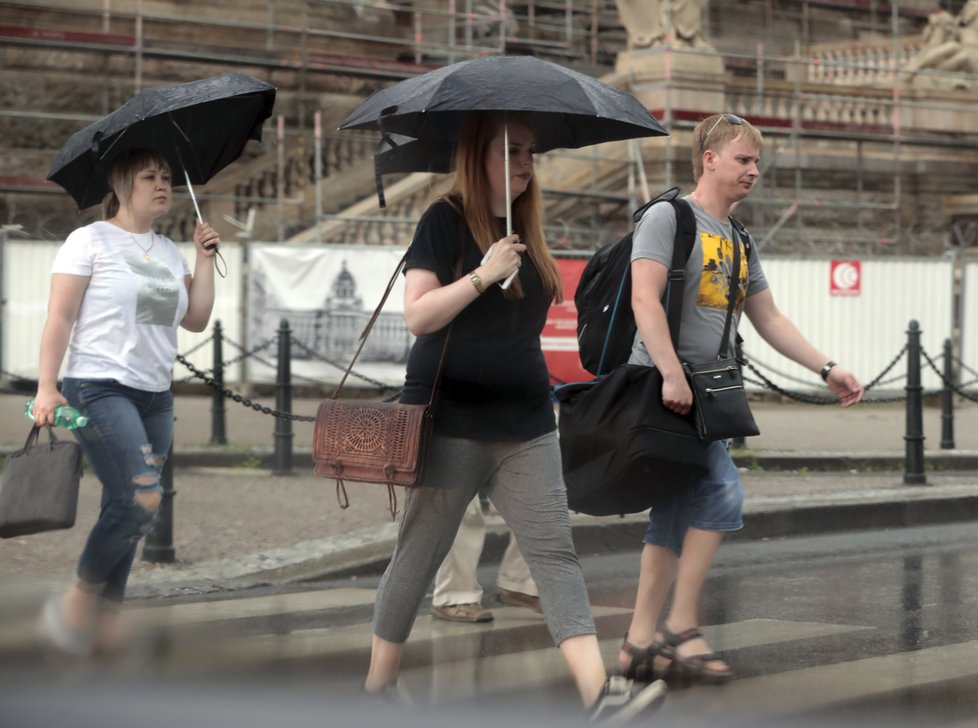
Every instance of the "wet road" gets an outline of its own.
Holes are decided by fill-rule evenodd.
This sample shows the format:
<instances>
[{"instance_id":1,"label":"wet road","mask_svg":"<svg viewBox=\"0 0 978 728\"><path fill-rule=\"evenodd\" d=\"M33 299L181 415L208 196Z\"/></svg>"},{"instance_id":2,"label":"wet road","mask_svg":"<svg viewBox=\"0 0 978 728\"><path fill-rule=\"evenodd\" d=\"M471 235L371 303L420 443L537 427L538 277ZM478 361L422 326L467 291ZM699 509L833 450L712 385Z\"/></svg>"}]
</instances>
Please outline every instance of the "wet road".
<instances>
[{"instance_id":1,"label":"wet road","mask_svg":"<svg viewBox=\"0 0 978 728\"><path fill-rule=\"evenodd\" d=\"M672 690L654 725L711 726L879 725L978 726L978 526L964 524L759 542L731 542L722 548L707 586L704 621L714 648L725 653L738 678L722 688L671 683ZM377 574L305 585L297 590L266 589L208 600L154 602L138 612L146 624L141 641L122 659L78 667L44 655L25 636L27 627L6 621L0 634L0 715L17 716L19 725L46 725L49 710L70 708L84 726L89 713L97 725L129 724L137 711L144 725L170 725L205 714L212 725L378 725L393 709L362 701L357 689L368 662L369 622ZM539 617L521 609L497 607L492 625L461 625L430 620L425 605L403 659L403 681L421 708L415 712L395 711L397 723L408 725L564 725L579 722L577 702L567 673ZM635 554L582 555L606 663L612 665L629 619L639 561ZM479 572L484 585L493 584L494 567Z\"/></svg>"}]
</instances>

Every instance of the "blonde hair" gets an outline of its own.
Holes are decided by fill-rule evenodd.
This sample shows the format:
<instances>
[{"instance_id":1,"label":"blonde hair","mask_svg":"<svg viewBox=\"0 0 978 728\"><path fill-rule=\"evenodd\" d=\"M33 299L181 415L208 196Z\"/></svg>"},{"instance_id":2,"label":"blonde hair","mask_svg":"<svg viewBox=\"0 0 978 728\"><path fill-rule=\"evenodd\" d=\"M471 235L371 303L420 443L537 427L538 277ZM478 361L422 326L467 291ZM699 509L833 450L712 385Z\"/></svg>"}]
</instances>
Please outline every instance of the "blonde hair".
<instances>
[{"instance_id":1,"label":"blonde hair","mask_svg":"<svg viewBox=\"0 0 978 728\"><path fill-rule=\"evenodd\" d=\"M143 170L153 165L170 172L169 164L164 157L155 151L143 148L128 150L116 157L109 165L106 175L110 190L102 200L103 219L108 220L118 214L122 201L128 203L131 198L132 190L135 177Z\"/></svg>"},{"instance_id":2,"label":"blonde hair","mask_svg":"<svg viewBox=\"0 0 978 728\"><path fill-rule=\"evenodd\" d=\"M497 222L490 205L490 191L486 168L486 154L490 144L500 132L507 117L500 113L472 114L466 121L460 134L456 156L456 171L452 188L443 199L461 198L463 216L481 252L485 253L500 237ZM544 290L549 298L558 303L563 300L563 289L561 277L555 261L546 243L543 228L543 207L541 191L534 174L525 191L512 202L512 217L514 230L527 247L526 251L540 275ZM509 298L520 298L524 295L517 276L505 294ZM525 117L510 112L508 119L532 127Z\"/></svg>"},{"instance_id":3,"label":"blonde hair","mask_svg":"<svg viewBox=\"0 0 978 728\"><path fill-rule=\"evenodd\" d=\"M703 172L703 154L708 149L720 154L728 143L741 136L758 148L762 147L763 141L762 133L745 119L729 114L714 114L701 121L694 129L692 141L692 160L694 180L698 181ZM731 117L739 119L741 123L732 123L724 117Z\"/></svg>"}]
</instances>

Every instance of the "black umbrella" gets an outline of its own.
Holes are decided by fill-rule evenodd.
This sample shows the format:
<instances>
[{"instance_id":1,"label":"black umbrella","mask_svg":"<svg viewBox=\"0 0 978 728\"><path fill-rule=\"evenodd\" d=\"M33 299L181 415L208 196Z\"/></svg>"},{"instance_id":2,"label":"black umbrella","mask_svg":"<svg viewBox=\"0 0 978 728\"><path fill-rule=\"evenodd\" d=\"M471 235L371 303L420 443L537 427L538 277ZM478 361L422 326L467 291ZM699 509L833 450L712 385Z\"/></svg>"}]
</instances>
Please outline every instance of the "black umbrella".
<instances>
[{"instance_id":1,"label":"black umbrella","mask_svg":"<svg viewBox=\"0 0 978 728\"><path fill-rule=\"evenodd\" d=\"M422 172L447 173L454 169L455 140L438 138L416 139L397 134L387 135L379 142L374 154L375 169L381 174Z\"/></svg>"},{"instance_id":2,"label":"black umbrella","mask_svg":"<svg viewBox=\"0 0 978 728\"><path fill-rule=\"evenodd\" d=\"M527 56L490 56L457 63L399 82L374 92L341 124L340 129L372 129L400 134L415 138L455 138L459 132L467 114L474 111L517 111L529 117L534 127L540 152L556 148L577 148L608 141L663 135L668 133L638 100L629 94L600 81L550 62Z\"/></svg>"},{"instance_id":3,"label":"black umbrella","mask_svg":"<svg viewBox=\"0 0 978 728\"><path fill-rule=\"evenodd\" d=\"M396 133L419 139L453 139L457 137L468 115L474 112L518 112L529 119L534 128L537 150L541 152L557 148L577 148L605 142L669 134L666 130L636 98L603 82L553 63L529 56L488 56L454 64L396 83L375 92L353 111L339 129L375 129L385 134ZM504 126L504 164L509 165L508 127ZM511 210L507 204L507 234L512 233ZM383 207L383 197L378 174L378 195ZM505 289L511 282L515 273L500 285ZM508 174L506 178L506 198L510 199Z\"/></svg>"},{"instance_id":4,"label":"black umbrella","mask_svg":"<svg viewBox=\"0 0 978 728\"><path fill-rule=\"evenodd\" d=\"M375 149L374 160L376 187L379 206L383 209L386 205L381 174L423 172L446 173L453 170L456 141L452 139L435 138L417 139L396 134L385 134Z\"/></svg>"},{"instance_id":5,"label":"black umbrella","mask_svg":"<svg viewBox=\"0 0 978 728\"><path fill-rule=\"evenodd\" d=\"M143 90L111 114L72 135L56 157L47 178L66 188L81 209L99 203L109 190L105 172L113 159L123 151L138 148L150 148L166 158L174 175L174 184L203 184L239 157L249 139L261 140L263 122L271 115L276 93L275 88L249 76L233 72L183 84Z\"/></svg>"}]
</instances>

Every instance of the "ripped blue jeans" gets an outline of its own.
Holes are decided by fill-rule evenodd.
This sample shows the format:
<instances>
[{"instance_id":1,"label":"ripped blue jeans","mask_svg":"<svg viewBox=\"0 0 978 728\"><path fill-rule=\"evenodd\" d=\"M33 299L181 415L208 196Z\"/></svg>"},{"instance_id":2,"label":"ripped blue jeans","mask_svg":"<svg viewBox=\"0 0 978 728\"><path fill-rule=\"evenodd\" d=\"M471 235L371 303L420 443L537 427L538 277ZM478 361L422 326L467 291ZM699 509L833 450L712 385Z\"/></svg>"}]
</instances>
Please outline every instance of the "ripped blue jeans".
<instances>
[{"instance_id":1,"label":"ripped blue jeans","mask_svg":"<svg viewBox=\"0 0 978 728\"><path fill-rule=\"evenodd\" d=\"M114 380L77 379L65 377L61 391L71 405L83 411L89 418L88 426L73 431L92 469L102 484L101 510L80 557L77 574L81 587L113 602L122 603L139 540L151 529L157 510L139 502L137 495L161 493L160 475L173 436L173 399L171 390L148 392L123 385Z\"/></svg>"}]
</instances>

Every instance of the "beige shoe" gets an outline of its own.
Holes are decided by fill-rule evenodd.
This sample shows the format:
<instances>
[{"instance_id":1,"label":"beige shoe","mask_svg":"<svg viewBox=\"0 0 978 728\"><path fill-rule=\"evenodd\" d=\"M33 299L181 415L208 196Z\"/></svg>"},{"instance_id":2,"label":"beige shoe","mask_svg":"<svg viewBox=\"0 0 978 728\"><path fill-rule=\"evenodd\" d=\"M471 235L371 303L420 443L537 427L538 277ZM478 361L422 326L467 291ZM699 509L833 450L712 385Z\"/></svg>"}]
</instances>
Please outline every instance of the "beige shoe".
<instances>
[{"instance_id":1,"label":"beige shoe","mask_svg":"<svg viewBox=\"0 0 978 728\"><path fill-rule=\"evenodd\" d=\"M463 604L459 604L439 606L432 605L431 610L432 615L436 618L454 622L473 623L483 623L492 621L493 617L492 613L477 603L467 603Z\"/></svg>"},{"instance_id":2,"label":"beige shoe","mask_svg":"<svg viewBox=\"0 0 978 728\"><path fill-rule=\"evenodd\" d=\"M506 589L499 587L496 595L497 601L505 605L511 606L524 607L542 614L542 610L539 597L524 593Z\"/></svg>"}]
</instances>

